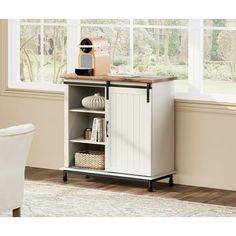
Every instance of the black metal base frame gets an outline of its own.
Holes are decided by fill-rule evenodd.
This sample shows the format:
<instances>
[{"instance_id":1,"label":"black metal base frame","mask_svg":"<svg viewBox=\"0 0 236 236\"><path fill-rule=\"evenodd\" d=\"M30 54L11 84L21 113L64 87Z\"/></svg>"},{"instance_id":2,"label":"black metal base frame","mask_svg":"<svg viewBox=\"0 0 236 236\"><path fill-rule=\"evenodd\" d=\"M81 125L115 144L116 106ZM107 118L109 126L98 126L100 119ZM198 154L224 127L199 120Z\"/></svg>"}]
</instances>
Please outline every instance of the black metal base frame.
<instances>
[{"instance_id":1,"label":"black metal base frame","mask_svg":"<svg viewBox=\"0 0 236 236\"><path fill-rule=\"evenodd\" d=\"M155 182L159 180L166 179L164 178L169 178L169 187L172 187L174 183L173 178L173 174L169 174L171 175L168 175L157 178L150 180L148 180L148 191L151 192L153 191L153 182Z\"/></svg>"},{"instance_id":2,"label":"black metal base frame","mask_svg":"<svg viewBox=\"0 0 236 236\"><path fill-rule=\"evenodd\" d=\"M110 175L100 174L84 172L77 172L68 170L64 170L63 173L63 182L67 182L68 180L68 172L76 173L81 175L85 175L86 178L89 178L90 176L97 177L109 177L115 179L120 179L132 181L141 182L145 182L149 185L148 186L147 190L150 192L154 191L153 190L153 182L164 179L169 178L169 186L172 187L174 183L173 178L173 174L169 174L164 176L149 180L136 178L126 177Z\"/></svg>"}]
</instances>

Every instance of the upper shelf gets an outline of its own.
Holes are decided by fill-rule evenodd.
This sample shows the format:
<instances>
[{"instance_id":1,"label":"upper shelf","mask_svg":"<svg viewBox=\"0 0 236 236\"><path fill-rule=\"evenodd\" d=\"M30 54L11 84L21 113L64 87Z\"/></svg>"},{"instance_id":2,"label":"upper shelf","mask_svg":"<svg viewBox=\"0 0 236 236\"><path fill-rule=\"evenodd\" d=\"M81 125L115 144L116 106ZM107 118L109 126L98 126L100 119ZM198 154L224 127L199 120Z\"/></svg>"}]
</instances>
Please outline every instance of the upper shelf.
<instances>
[{"instance_id":1,"label":"upper shelf","mask_svg":"<svg viewBox=\"0 0 236 236\"><path fill-rule=\"evenodd\" d=\"M75 143L81 143L90 144L101 145L105 145L105 142L97 142L89 140L87 140L83 138L73 138L75 139L71 139L68 141Z\"/></svg>"},{"instance_id":2,"label":"upper shelf","mask_svg":"<svg viewBox=\"0 0 236 236\"><path fill-rule=\"evenodd\" d=\"M147 83L151 84L152 83L163 82L167 81L174 80L177 78L173 76L149 76L129 75L109 75L89 76L79 76L74 73L69 73L71 74L67 74L60 76L66 80L77 80L77 81L81 80L100 81L122 82L132 82L143 83Z\"/></svg>"}]
</instances>

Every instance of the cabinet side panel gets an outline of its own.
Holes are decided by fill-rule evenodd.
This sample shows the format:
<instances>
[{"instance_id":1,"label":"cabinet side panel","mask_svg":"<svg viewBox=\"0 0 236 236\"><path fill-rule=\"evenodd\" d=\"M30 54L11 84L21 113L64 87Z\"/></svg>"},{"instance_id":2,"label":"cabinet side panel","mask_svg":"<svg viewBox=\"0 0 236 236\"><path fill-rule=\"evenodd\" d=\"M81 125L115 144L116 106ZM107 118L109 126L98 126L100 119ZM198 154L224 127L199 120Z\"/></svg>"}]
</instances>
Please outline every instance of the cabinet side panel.
<instances>
[{"instance_id":1,"label":"cabinet side panel","mask_svg":"<svg viewBox=\"0 0 236 236\"><path fill-rule=\"evenodd\" d=\"M168 172L174 171L174 81L169 81L167 82L153 84L152 93L152 175L160 175L164 174Z\"/></svg>"},{"instance_id":2,"label":"cabinet side panel","mask_svg":"<svg viewBox=\"0 0 236 236\"><path fill-rule=\"evenodd\" d=\"M69 103L68 98L69 86L65 86L64 97L64 167L69 167L69 135L68 127L69 113Z\"/></svg>"}]
</instances>

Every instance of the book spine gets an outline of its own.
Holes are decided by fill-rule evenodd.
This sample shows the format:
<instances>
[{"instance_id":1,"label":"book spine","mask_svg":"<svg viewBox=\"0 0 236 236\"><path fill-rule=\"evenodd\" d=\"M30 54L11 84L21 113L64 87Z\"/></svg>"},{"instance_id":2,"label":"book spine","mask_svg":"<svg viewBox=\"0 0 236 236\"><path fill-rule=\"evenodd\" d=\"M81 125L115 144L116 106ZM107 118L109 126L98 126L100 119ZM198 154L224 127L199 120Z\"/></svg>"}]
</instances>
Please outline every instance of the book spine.
<instances>
[{"instance_id":1,"label":"book spine","mask_svg":"<svg viewBox=\"0 0 236 236\"><path fill-rule=\"evenodd\" d=\"M98 142L102 142L102 118L99 118L98 120L98 124L97 128L98 132Z\"/></svg>"},{"instance_id":2,"label":"book spine","mask_svg":"<svg viewBox=\"0 0 236 236\"><path fill-rule=\"evenodd\" d=\"M97 133L96 135L97 131L96 128L97 118L93 118L92 132L91 137L91 141L92 141L96 142L97 140L96 139Z\"/></svg>"},{"instance_id":3,"label":"book spine","mask_svg":"<svg viewBox=\"0 0 236 236\"><path fill-rule=\"evenodd\" d=\"M105 118L97 117L96 116L93 120L92 131L91 137L91 141L98 142L104 142L105 140Z\"/></svg>"},{"instance_id":4,"label":"book spine","mask_svg":"<svg viewBox=\"0 0 236 236\"><path fill-rule=\"evenodd\" d=\"M105 134L106 130L105 129L105 118L102 118L102 141L105 142Z\"/></svg>"}]
</instances>

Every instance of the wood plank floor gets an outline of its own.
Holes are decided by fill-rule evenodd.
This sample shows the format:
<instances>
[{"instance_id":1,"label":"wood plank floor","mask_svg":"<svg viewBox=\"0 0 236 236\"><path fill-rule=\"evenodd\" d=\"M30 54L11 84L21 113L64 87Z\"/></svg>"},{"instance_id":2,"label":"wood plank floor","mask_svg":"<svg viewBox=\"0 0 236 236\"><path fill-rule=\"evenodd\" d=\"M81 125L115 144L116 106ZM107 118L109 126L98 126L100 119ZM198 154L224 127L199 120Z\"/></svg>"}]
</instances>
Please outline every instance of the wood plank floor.
<instances>
[{"instance_id":1,"label":"wood plank floor","mask_svg":"<svg viewBox=\"0 0 236 236\"><path fill-rule=\"evenodd\" d=\"M159 197L160 196L164 197L189 201L228 206L232 206L236 207L236 191L232 191L213 189L200 187L180 185L175 184L171 189L167 184L158 182L153 184L154 188L153 192L148 192L145 183L140 183L131 181L119 180L104 178L93 178L95 177L86 178L80 175L69 173L68 176L68 183L63 183L62 178L62 171L28 167L26 169L26 179L36 181L54 183L65 184L73 186L79 186L87 188L96 188L102 190L107 190L117 192L124 192L133 194L155 196Z\"/></svg>"}]
</instances>

